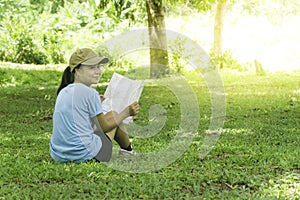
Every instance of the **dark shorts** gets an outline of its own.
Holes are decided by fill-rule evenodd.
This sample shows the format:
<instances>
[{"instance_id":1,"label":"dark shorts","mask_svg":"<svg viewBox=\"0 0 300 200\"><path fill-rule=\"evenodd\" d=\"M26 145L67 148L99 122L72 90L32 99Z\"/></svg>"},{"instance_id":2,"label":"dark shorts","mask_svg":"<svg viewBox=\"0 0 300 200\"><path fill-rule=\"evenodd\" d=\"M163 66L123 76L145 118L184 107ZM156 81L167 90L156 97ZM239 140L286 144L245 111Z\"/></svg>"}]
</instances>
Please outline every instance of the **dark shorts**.
<instances>
[{"instance_id":1,"label":"dark shorts","mask_svg":"<svg viewBox=\"0 0 300 200\"><path fill-rule=\"evenodd\" d=\"M100 137L102 142L102 146L97 155L94 157L96 161L101 162L109 162L111 158L112 154L112 146L113 148L112 142L108 136L104 133L99 132L101 131L96 131L95 134L96 134Z\"/></svg>"}]
</instances>

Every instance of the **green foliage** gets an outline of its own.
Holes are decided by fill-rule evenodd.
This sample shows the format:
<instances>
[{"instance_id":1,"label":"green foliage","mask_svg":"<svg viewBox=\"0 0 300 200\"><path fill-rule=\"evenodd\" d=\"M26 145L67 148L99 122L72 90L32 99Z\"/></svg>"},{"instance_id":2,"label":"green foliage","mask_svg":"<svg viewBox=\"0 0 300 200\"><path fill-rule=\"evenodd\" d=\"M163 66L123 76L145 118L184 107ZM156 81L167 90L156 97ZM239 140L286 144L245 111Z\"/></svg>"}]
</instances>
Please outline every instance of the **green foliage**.
<instances>
[{"instance_id":1,"label":"green foliage","mask_svg":"<svg viewBox=\"0 0 300 200\"><path fill-rule=\"evenodd\" d=\"M204 0L198 1L200 0L194 0L190 1L191 6L196 8L197 10L202 11L206 11L211 10L213 6L216 2L216 0Z\"/></svg>"},{"instance_id":2,"label":"green foliage","mask_svg":"<svg viewBox=\"0 0 300 200\"><path fill-rule=\"evenodd\" d=\"M39 32L35 32L32 28L27 26L28 24L23 24L15 18L7 19L6 27L1 30L0 43L1 41L0 52L0 60L4 61L8 61L18 63L31 63L36 64L59 63L64 62L63 54L60 49L61 45L59 36L52 30L42 30Z\"/></svg>"},{"instance_id":3,"label":"green foliage","mask_svg":"<svg viewBox=\"0 0 300 200\"><path fill-rule=\"evenodd\" d=\"M0 3L0 21L8 15L10 15L14 13L25 14L26 12L26 7L28 7L28 3L24 0L15 1L13 0L1 0ZM1 23L0 25L1 27Z\"/></svg>"},{"instance_id":4,"label":"green foliage","mask_svg":"<svg viewBox=\"0 0 300 200\"><path fill-rule=\"evenodd\" d=\"M61 49L62 43L59 25L55 24L51 24L52 20L44 14L39 15L39 11L33 9L28 5L20 5L19 9L24 12L17 12L17 14L12 15L8 12L2 16L2 23L0 29L0 60L18 63L31 63L36 64L59 63L64 62L64 56Z\"/></svg>"},{"instance_id":5,"label":"green foliage","mask_svg":"<svg viewBox=\"0 0 300 200\"><path fill-rule=\"evenodd\" d=\"M130 24L140 23L144 24L146 20L146 14L145 7L146 9L145 1L133 0L108 0L100 1L97 5L94 0L90 0L90 4L94 7L94 15L95 19L102 18L103 16L107 16L114 21L115 26L116 25L122 22L127 20L130 26Z\"/></svg>"},{"instance_id":6,"label":"green foliage","mask_svg":"<svg viewBox=\"0 0 300 200\"><path fill-rule=\"evenodd\" d=\"M48 2L48 0L29 0L30 9L32 10L36 10L38 14L39 13L42 13L44 10L45 6Z\"/></svg>"},{"instance_id":7,"label":"green foliage","mask_svg":"<svg viewBox=\"0 0 300 200\"><path fill-rule=\"evenodd\" d=\"M0 5L0 60L13 62L42 64L51 63L61 63L66 61L71 51L81 46L97 47L100 43L108 38L112 35L129 30L134 25L146 25L147 21L147 17L145 1L133 0L77 0L73 1L69 0L20 0L16 1L10 0L1 0ZM286 0L280 16L280 11L278 1L260 1L256 0L244 1L228 0L227 8L238 12L245 11L246 14L267 16L274 24L279 24L290 15L297 15L300 11L300 3L296 0ZM213 12L217 2L216 0L194 0L184 1L164 0L162 2L168 13L182 16L197 12ZM221 63L227 63L224 68L232 68L243 70L247 67L241 66L229 54L218 58L214 58L220 68L222 68ZM181 71L182 66L178 64L179 55L171 55L172 66L174 66L175 71Z\"/></svg>"},{"instance_id":8,"label":"green foliage","mask_svg":"<svg viewBox=\"0 0 300 200\"><path fill-rule=\"evenodd\" d=\"M172 0L164 0L166 5L177 6L182 6L184 5L190 8L196 9L199 12L206 12L212 9L218 0L188 0L190 1L182 0L178 1Z\"/></svg>"},{"instance_id":9,"label":"green foliage","mask_svg":"<svg viewBox=\"0 0 300 200\"><path fill-rule=\"evenodd\" d=\"M64 0L56 1L34 0L27 1L23 0L17 2L9 0L4 0L0 5L0 18L1 22L0 29L0 60L21 63L47 64L48 63L63 63L69 51L84 45L92 47L101 43L105 37L117 29L127 29L130 25L141 22L145 23L145 1L130 1L126 0L116 1L83 1L79 0L73 1Z\"/></svg>"},{"instance_id":10,"label":"green foliage","mask_svg":"<svg viewBox=\"0 0 300 200\"><path fill-rule=\"evenodd\" d=\"M183 73L183 70L184 72L186 66L188 66L187 60L190 58L187 56L183 56L183 52L186 52L185 45L185 40L181 38L176 38L178 39L175 39L170 42L173 45L170 45L169 57L169 61L170 67L171 72L179 73Z\"/></svg>"},{"instance_id":11,"label":"green foliage","mask_svg":"<svg viewBox=\"0 0 300 200\"><path fill-rule=\"evenodd\" d=\"M290 15L298 15L300 12L300 2L297 0L282 0L283 4L281 5L280 4L280 1L275 0L273 1L250 0L239 0L241 1L236 1L235 4L231 4L228 8L235 10L237 9L242 11L246 14L254 15L255 16L261 15L270 16L268 17L272 20L276 20L275 17L283 13L285 16ZM280 11L280 6L283 6L282 7L281 9Z\"/></svg>"},{"instance_id":12,"label":"green foliage","mask_svg":"<svg viewBox=\"0 0 300 200\"><path fill-rule=\"evenodd\" d=\"M182 61L181 55L180 55L176 53L174 54L169 54L170 69L176 73L182 73L184 69L184 63Z\"/></svg>"},{"instance_id":13,"label":"green foliage","mask_svg":"<svg viewBox=\"0 0 300 200\"><path fill-rule=\"evenodd\" d=\"M247 67L240 64L238 60L233 57L230 51L227 51L220 56L216 56L212 51L210 54L211 61L213 62L214 66L218 69L229 69L236 70L242 72L240 71L245 71L249 70Z\"/></svg>"},{"instance_id":14,"label":"green foliage","mask_svg":"<svg viewBox=\"0 0 300 200\"><path fill-rule=\"evenodd\" d=\"M263 77L248 73L233 74L224 71L220 73L223 78L227 101L227 113L225 125L222 134L212 151L200 161L199 154L203 138L210 123L210 97L205 83L199 74L191 73L185 74L185 78L193 88L198 99L201 112L198 133L190 147L182 156L169 166L156 172L142 173L130 173L115 170L103 163L90 162L79 164L70 163L66 164L55 163L49 156L49 142L52 130L52 116L56 95L56 91L62 72L56 71L4 69L0 67L0 99L1 103L0 112L1 123L0 128L0 199L143 199L282 199L299 198L300 193L299 130L300 95L299 85L300 75L297 71L293 74L283 73L268 74ZM135 122L144 125L149 123L148 115L149 107L157 103L163 106L167 112L168 122L164 128L153 137L145 139L132 139L136 152L151 152L161 148L168 143L174 134L181 116L178 102L175 95L167 89L159 85L146 84L140 102L141 110ZM106 81L113 71L105 71L103 75ZM106 85L101 85L99 90L104 91Z\"/></svg>"},{"instance_id":15,"label":"green foliage","mask_svg":"<svg viewBox=\"0 0 300 200\"><path fill-rule=\"evenodd\" d=\"M8 61L12 62L21 63L47 64L47 57L40 48L36 40L34 31L32 29L29 24L32 20L28 15L26 19L20 20L21 15L9 16L7 15L3 20L3 24L0 30L1 35L0 36L0 44L1 42L0 51L0 59L4 61Z\"/></svg>"}]
</instances>

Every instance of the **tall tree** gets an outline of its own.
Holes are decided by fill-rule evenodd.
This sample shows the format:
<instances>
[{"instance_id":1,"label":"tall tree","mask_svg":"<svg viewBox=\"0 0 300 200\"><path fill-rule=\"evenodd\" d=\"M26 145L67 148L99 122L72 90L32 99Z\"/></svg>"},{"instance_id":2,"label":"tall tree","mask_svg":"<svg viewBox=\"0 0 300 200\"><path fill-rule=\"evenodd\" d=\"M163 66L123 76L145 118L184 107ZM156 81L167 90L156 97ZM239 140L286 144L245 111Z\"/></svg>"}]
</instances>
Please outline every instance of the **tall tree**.
<instances>
[{"instance_id":1,"label":"tall tree","mask_svg":"<svg viewBox=\"0 0 300 200\"><path fill-rule=\"evenodd\" d=\"M214 40L213 51L216 57L217 56L221 56L223 53L223 41L222 37L223 33L223 25L225 9L227 0L218 0L217 5L217 6L214 25Z\"/></svg>"},{"instance_id":2,"label":"tall tree","mask_svg":"<svg viewBox=\"0 0 300 200\"><path fill-rule=\"evenodd\" d=\"M169 73L169 63L168 59L167 42L165 27L164 16L164 8L162 0L146 0L146 4L148 19L148 24L150 44L150 74L151 78L158 78L165 75Z\"/></svg>"},{"instance_id":3,"label":"tall tree","mask_svg":"<svg viewBox=\"0 0 300 200\"><path fill-rule=\"evenodd\" d=\"M213 48L212 48L215 55L216 56L221 56L223 52L222 44L223 44L222 36L223 32L223 25L225 10L227 2L235 3L235 0L181 0L179 4L183 4L187 5L196 9L200 12L206 12L211 10L214 9L215 4L216 6L215 18L214 27L214 39ZM167 0L168 3L172 5L178 5L178 1L171 0Z\"/></svg>"}]
</instances>

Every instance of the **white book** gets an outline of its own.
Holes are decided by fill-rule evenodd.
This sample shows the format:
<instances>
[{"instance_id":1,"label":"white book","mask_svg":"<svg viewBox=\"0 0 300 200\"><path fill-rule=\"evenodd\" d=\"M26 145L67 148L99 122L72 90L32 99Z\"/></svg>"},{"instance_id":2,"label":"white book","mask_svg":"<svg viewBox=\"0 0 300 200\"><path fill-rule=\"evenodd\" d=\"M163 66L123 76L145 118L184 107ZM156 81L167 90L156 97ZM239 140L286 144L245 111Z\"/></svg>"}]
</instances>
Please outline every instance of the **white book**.
<instances>
[{"instance_id":1,"label":"white book","mask_svg":"<svg viewBox=\"0 0 300 200\"><path fill-rule=\"evenodd\" d=\"M136 101L138 101L141 95L144 85L144 81L137 80L133 80L126 77L115 72L112 77L108 85L104 94L105 99L102 103L102 106L105 112L107 112L113 110L119 113L123 110L129 105ZM127 124L133 121L133 117L129 117L125 119L122 121Z\"/></svg>"}]
</instances>

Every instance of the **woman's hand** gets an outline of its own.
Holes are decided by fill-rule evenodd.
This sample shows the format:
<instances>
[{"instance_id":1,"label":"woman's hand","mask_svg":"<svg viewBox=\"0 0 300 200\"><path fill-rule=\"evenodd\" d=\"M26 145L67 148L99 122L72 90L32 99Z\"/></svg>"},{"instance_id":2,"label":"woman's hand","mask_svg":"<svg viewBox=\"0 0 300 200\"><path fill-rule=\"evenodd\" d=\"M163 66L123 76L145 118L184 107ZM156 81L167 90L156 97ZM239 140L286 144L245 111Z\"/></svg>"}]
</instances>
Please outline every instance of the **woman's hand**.
<instances>
[{"instance_id":1,"label":"woman's hand","mask_svg":"<svg viewBox=\"0 0 300 200\"><path fill-rule=\"evenodd\" d=\"M132 104L128 106L129 114L131 116L132 116L136 115L139 111L139 104L136 102L132 103Z\"/></svg>"}]
</instances>

